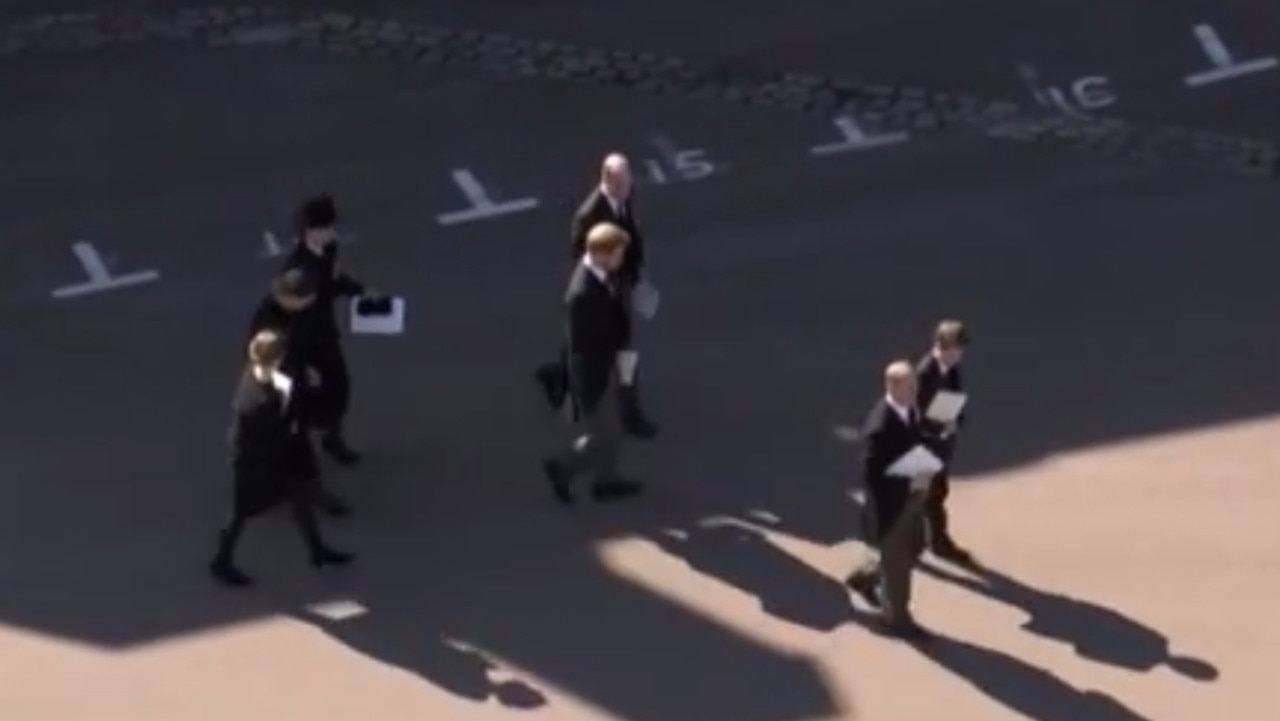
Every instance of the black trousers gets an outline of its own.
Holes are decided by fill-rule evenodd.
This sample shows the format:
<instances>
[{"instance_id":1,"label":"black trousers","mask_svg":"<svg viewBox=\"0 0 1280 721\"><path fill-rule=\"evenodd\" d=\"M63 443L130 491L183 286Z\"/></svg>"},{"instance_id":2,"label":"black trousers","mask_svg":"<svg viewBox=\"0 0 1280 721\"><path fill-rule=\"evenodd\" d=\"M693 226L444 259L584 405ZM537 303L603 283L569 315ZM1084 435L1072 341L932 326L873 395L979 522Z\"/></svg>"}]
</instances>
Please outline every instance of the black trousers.
<instances>
[{"instance_id":1,"label":"black trousers","mask_svg":"<svg viewBox=\"0 0 1280 721\"><path fill-rule=\"evenodd\" d=\"M339 340L335 338L332 342L320 347L310 358L310 366L320 377L319 385L310 391L308 415L314 427L327 434L341 435L344 421L349 409L351 396L351 380L346 359Z\"/></svg>"},{"instance_id":2,"label":"black trousers","mask_svg":"<svg viewBox=\"0 0 1280 721\"><path fill-rule=\"evenodd\" d=\"M924 499L923 518L927 541L933 547L950 542L949 519L946 504L950 489L949 472L956 448L956 440L954 436L936 443L934 450L946 466L934 478Z\"/></svg>"}]
</instances>

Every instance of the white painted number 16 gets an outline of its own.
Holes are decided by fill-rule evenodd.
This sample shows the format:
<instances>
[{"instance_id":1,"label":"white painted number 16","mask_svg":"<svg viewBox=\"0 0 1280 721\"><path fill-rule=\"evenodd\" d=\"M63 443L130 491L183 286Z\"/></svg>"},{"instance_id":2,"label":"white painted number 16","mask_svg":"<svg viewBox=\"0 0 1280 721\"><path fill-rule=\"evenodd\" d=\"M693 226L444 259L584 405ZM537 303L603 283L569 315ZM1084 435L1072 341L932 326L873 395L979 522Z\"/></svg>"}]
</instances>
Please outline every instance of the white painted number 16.
<instances>
[{"instance_id":1,"label":"white painted number 16","mask_svg":"<svg viewBox=\"0 0 1280 721\"><path fill-rule=\"evenodd\" d=\"M1110 86L1110 79L1104 76L1088 76L1075 79L1069 86L1069 93L1065 93L1061 88L1043 82L1038 70L1028 63L1020 63L1017 68L1018 73L1029 88L1035 100L1043 106L1060 110L1069 114L1078 115L1080 111L1095 110L1115 104L1118 98Z\"/></svg>"}]
</instances>

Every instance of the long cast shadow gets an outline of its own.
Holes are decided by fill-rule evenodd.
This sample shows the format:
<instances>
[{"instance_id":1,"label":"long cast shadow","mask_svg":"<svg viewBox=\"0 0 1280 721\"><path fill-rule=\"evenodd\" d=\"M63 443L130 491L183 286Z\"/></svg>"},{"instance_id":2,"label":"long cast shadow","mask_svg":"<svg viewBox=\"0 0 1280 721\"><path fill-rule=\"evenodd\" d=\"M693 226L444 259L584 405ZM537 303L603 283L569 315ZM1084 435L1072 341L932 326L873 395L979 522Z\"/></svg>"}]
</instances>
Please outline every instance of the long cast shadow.
<instances>
[{"instance_id":1,"label":"long cast shadow","mask_svg":"<svg viewBox=\"0 0 1280 721\"><path fill-rule=\"evenodd\" d=\"M478 703L491 699L511 709L533 709L545 702L537 682L498 678L499 669L512 666L622 718L644 721L770 721L827 716L837 712L836 703L809 658L773 649L602 568L600 560L588 547L563 547L534 567L511 569L509 551L519 541L513 536L495 534L469 547L461 578L445 577L446 572L408 577L398 568L361 568L344 582L344 591L369 609L365 615L343 620L308 618L333 639L369 657L416 675L431 685ZM486 592L466 598L439 594L438 584L463 584L484 578ZM620 512L612 529L632 526ZM796 579L802 568L790 577L774 576L775 582ZM612 535L599 527L593 535Z\"/></svg>"},{"instance_id":2,"label":"long cast shadow","mask_svg":"<svg viewBox=\"0 0 1280 721\"><path fill-rule=\"evenodd\" d=\"M941 667L962 678L993 700L1027 718L1043 721L1152 721L1112 697L1101 692L1073 687L1052 673L1001 652L947 636L937 636L927 648L927 656Z\"/></svg>"},{"instance_id":3,"label":"long cast shadow","mask_svg":"<svg viewBox=\"0 0 1280 721\"><path fill-rule=\"evenodd\" d=\"M1208 661L1195 657L1171 653L1169 639L1159 631L1115 609L1087 600L1033 587L987 566L976 567L971 577L931 563L921 565L922 571L938 579L951 583L988 598L1022 610L1030 616L1022 627L1031 633L1069 645L1081 658L1138 672L1149 672L1162 664L1185 677L1201 681L1212 681L1218 677L1218 669Z\"/></svg>"},{"instance_id":4,"label":"long cast shadow","mask_svg":"<svg viewBox=\"0 0 1280 721\"><path fill-rule=\"evenodd\" d=\"M762 611L779 619L820 632L829 631L849 621L851 614L847 591L839 581L826 576L778 547L766 538L763 530L753 526L763 521L757 517L746 523L741 519L723 518L700 522L687 529L666 529L648 534L664 551L688 564L692 569L730 585L756 598Z\"/></svg>"}]
</instances>

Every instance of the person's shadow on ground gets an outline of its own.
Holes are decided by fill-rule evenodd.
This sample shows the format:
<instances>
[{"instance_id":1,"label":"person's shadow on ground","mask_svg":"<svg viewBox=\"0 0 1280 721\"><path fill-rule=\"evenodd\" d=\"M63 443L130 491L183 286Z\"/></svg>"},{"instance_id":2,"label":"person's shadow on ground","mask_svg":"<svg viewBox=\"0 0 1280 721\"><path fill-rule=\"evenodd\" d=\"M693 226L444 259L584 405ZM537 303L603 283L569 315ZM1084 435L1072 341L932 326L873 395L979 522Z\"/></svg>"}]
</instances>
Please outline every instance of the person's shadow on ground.
<instances>
[{"instance_id":1,"label":"person's shadow on ground","mask_svg":"<svg viewBox=\"0 0 1280 721\"><path fill-rule=\"evenodd\" d=\"M732 586L756 598L764 612L782 620L821 632L830 631L851 620L851 612L848 592L840 582L825 575L771 543L760 528L753 527L764 519L753 518L751 524L732 518L724 518L683 530L670 529L649 533L650 538L667 553L685 562L694 570Z\"/></svg>"},{"instance_id":2,"label":"person's shadow on ground","mask_svg":"<svg viewBox=\"0 0 1280 721\"><path fill-rule=\"evenodd\" d=\"M1042 721L1150 721L1112 697L1097 691L1077 689L1050 672L993 649L983 647L955 638L939 635L920 650L938 665L964 679L995 701L1027 718Z\"/></svg>"},{"instance_id":3,"label":"person's shadow on ground","mask_svg":"<svg viewBox=\"0 0 1280 721\"><path fill-rule=\"evenodd\" d=\"M379 660L416 675L431 684L459 697L481 703L493 699L506 708L525 710L538 709L547 703L543 693L519 680L494 681L490 674L497 667L478 652L455 643L438 634L415 638L410 626L373 618L379 609L371 609L369 617L334 621L308 613L306 620L348 646L362 651Z\"/></svg>"},{"instance_id":4,"label":"person's shadow on ground","mask_svg":"<svg viewBox=\"0 0 1280 721\"><path fill-rule=\"evenodd\" d=\"M1171 654L1167 637L1154 629L1113 609L1089 601L1035 588L985 566L971 568L972 576L957 573L934 563L926 562L919 567L924 573L986 597L1023 610L1030 617L1022 626L1029 632L1070 645L1078 655L1089 660L1140 672L1147 672L1162 664L1188 678L1206 682L1218 678L1217 667L1199 658Z\"/></svg>"}]
</instances>

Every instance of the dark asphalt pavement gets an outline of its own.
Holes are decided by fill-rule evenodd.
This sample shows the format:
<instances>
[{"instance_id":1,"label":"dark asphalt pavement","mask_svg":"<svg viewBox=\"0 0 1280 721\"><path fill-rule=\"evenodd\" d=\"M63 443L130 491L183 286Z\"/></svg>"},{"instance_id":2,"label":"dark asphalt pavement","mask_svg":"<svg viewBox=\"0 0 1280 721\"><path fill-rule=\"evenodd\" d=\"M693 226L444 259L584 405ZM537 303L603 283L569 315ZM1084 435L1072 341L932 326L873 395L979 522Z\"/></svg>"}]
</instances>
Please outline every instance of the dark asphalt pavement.
<instances>
[{"instance_id":1,"label":"dark asphalt pavement","mask_svg":"<svg viewBox=\"0 0 1280 721\"><path fill-rule=\"evenodd\" d=\"M938 316L958 313L975 328L973 433L963 453L967 473L1032 462L1067 449L1277 412L1277 403L1257 390L1280 382L1273 327L1280 206L1267 183L954 135L928 135L874 151L811 159L808 147L836 139L824 121L586 87L446 73L258 49L213 54L172 48L110 52L93 58L12 58L0 64L0 85L17 100L1 107L0 307L7 347L0 361L11 411L0 423L8 467L0 496L0 621L103 646L123 647L268 613L288 612L335 590L305 576L287 528L270 527L251 550L255 567L285 590L234 601L209 591L199 571L226 492L220 442L243 322L269 270L260 239L300 194L323 188L338 192L355 236L348 263L375 285L409 297L412 332L402 339L351 339L358 395L351 434L372 452L368 468L333 476L361 513L336 533L368 559L346 590L374 600L379 627L347 643L431 677L425 661L404 649L406 635L444 631L475 641L619 716L644 721L722 718L771 721L830 714L830 697L801 661L758 647L609 577L583 548L601 538L691 525L702 516L770 509L788 533L830 544L851 534L853 511L841 503L852 471L849 451L830 440L829 425L862 413L886 358L918 351ZM648 396L668 434L634 461L654 487L652 498L618 511L581 510L571 521L548 501L535 463L557 432L535 403L526 373L553 346L569 203L590 185L598 156L619 147L641 160L660 155L654 137L705 151L723 170L703 180L642 188L639 211L652 237L655 281L665 290L663 315L644 331ZM566 3L554 29L517 3L485 3L489 15L435 3L428 19L741 61L999 92L1017 58L1055 73L1115 73L1140 22L1118 9L1106 23L991 13L982 27L1023 24L1058 44L973 41L983 59L939 59L939 48L970 47L961 23L900 4L893 18L812 2L799 14L720 27L715 3L679 23L675 8ZM76 300L49 300L51 288L76 280L70 243L95 242L123 270L156 268L160 282ZM508 197L536 195L543 209L468 226L441 228L434 218L461 205L447 173L465 167ZM1197 57L1168 17L1169 52L1134 71L1154 84L1156 68L1195 70ZM525 595L539 607L499 618L493 598ZM622 649L656 659L635 669L600 667ZM1098 52L1069 60L1067 42L1075 28ZM830 628L843 619L829 604L814 624ZM781 38L763 50L766 24ZM588 620L568 619L588 599Z\"/></svg>"}]
</instances>

